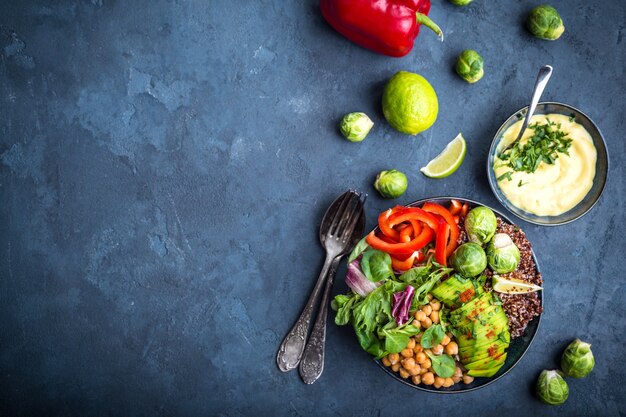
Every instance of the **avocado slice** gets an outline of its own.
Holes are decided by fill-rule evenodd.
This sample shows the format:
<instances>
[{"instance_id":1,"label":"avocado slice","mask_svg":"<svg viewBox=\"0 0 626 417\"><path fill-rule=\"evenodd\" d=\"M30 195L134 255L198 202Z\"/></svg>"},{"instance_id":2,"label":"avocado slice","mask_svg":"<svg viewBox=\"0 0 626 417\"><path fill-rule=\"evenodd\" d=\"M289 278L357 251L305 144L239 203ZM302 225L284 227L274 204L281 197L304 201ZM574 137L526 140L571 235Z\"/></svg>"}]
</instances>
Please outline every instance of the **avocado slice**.
<instances>
[{"instance_id":1,"label":"avocado slice","mask_svg":"<svg viewBox=\"0 0 626 417\"><path fill-rule=\"evenodd\" d=\"M432 295L453 310L462 305L470 301L484 292L482 285L478 285L474 280L470 279L462 278L457 275L454 275L433 289Z\"/></svg>"},{"instance_id":2,"label":"avocado slice","mask_svg":"<svg viewBox=\"0 0 626 417\"><path fill-rule=\"evenodd\" d=\"M475 377L490 377L496 374L504 364L506 357L506 353L501 357L502 359L497 361L493 367L482 369L474 369L468 370L468 375Z\"/></svg>"}]
</instances>

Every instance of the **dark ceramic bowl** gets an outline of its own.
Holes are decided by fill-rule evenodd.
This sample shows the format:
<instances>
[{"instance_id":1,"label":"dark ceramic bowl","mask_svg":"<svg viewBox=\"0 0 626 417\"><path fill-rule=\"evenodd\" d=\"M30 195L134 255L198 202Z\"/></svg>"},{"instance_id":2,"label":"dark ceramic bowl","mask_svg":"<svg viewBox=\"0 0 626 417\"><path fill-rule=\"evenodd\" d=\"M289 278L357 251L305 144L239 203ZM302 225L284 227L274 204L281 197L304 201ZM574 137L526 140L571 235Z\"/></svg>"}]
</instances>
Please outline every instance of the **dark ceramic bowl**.
<instances>
[{"instance_id":1,"label":"dark ceramic bowl","mask_svg":"<svg viewBox=\"0 0 626 417\"><path fill-rule=\"evenodd\" d=\"M553 226L565 224L578 219L588 212L598 201L605 187L609 164L607 147L602 134L599 129L589 117L576 108L565 104L554 102L544 102L538 104L535 114L561 114L574 117L575 121L583 126L590 134L597 152L596 172L591 189L579 204L568 211L556 216L538 216L520 209L509 202L498 186L493 169L494 159L503 134L510 126L526 116L528 107L524 107L516 112L504 122L495 135L490 148L487 160L487 170L490 187L498 200L504 207L519 218L534 224L546 226Z\"/></svg>"},{"instance_id":2,"label":"dark ceramic bowl","mask_svg":"<svg viewBox=\"0 0 626 417\"><path fill-rule=\"evenodd\" d=\"M448 394L461 393L473 391L493 383L501 378L518 364L529 348L538 330L541 319L541 315L532 320L528 325L523 335L517 338L511 340L506 360L504 364L497 374L490 378L478 377L470 384L464 384L460 383L448 388L435 388L431 386L413 384L410 379L406 380L402 378L396 373L384 366L380 360L374 360L386 373L396 380L410 387L424 391L442 394ZM506 222L513 224L507 217L500 212L486 205L467 199L455 197L436 197L415 201L407 206L419 206L428 201L432 201L447 206L452 198L464 203L467 202L471 207L480 206L485 206L491 208L497 216ZM539 265L534 251L531 252L538 272L540 272ZM543 306L543 291L539 291L538 294L541 305Z\"/></svg>"}]
</instances>

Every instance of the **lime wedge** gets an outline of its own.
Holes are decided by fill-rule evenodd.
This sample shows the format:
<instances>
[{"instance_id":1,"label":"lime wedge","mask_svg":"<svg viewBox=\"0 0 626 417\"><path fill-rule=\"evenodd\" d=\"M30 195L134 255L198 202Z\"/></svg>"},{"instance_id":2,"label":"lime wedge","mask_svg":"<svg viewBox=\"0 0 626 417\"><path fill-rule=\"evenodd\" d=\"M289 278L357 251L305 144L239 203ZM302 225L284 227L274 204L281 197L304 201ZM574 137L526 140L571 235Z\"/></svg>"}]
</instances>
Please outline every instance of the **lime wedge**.
<instances>
[{"instance_id":1,"label":"lime wedge","mask_svg":"<svg viewBox=\"0 0 626 417\"><path fill-rule=\"evenodd\" d=\"M456 138L451 141L440 154L433 159L424 167L420 171L429 178L444 178L455 172L463 162L466 152L466 143L461 133L459 133Z\"/></svg>"},{"instance_id":2,"label":"lime wedge","mask_svg":"<svg viewBox=\"0 0 626 417\"><path fill-rule=\"evenodd\" d=\"M493 288L496 292L508 294L523 294L537 291L542 290L542 287L532 284L526 282L521 280L509 278L510 279L503 278L495 274L492 278L492 282Z\"/></svg>"}]
</instances>

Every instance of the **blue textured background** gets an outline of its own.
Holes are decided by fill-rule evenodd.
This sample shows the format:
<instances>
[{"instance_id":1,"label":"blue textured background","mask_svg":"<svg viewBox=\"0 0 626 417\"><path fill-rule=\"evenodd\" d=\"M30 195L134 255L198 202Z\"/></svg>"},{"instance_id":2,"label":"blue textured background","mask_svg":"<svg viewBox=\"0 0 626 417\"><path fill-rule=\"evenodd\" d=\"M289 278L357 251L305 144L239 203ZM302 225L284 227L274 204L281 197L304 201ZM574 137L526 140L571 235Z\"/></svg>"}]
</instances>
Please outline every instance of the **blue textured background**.
<instances>
[{"instance_id":1,"label":"blue textured background","mask_svg":"<svg viewBox=\"0 0 626 417\"><path fill-rule=\"evenodd\" d=\"M625 415L626 409L624 238L625 172L625 9L623 1L554 0L568 29L558 42L535 40L523 27L524 17L537 1L477 0L466 9L435 0L431 14L447 34L443 44L424 28L412 54L399 60L380 56L353 45L333 31L320 16L316 1L86 0L2 0L0 14L0 415L355 415L557 415ZM555 229L521 223L538 253L545 278L546 312L536 340L522 363L498 383L473 393L446 397L414 391L385 376L359 348L350 329L329 326L326 371L316 384L306 387L295 373L281 374L275 366L276 349L302 308L324 257L317 241L318 224L325 208L340 192L351 186L368 192L368 227L374 225L376 213L394 203L380 199L370 187L378 170L394 167L409 174L410 187L399 203L436 195L464 195L498 207L483 170L489 143L501 121L526 104L538 67L551 63L556 70L543 99L566 102L590 114L606 135L612 164L607 189L599 204L582 220ZM439 95L440 117L431 129L414 139L393 131L381 117L380 98L384 82L399 69L422 73ZM590 378L570 381L571 398L561 409L543 406L532 395L532 385L541 369L555 367L562 348L576 336L593 342L597 363ZM461 130L468 140L468 153L462 168L446 180L428 180L418 170ZM367 111L377 124L362 144L348 143L336 133L337 120L348 111ZM469 47L484 55L486 76L474 86L462 82L451 69L457 53ZM334 291L345 291L340 278Z\"/></svg>"}]
</instances>

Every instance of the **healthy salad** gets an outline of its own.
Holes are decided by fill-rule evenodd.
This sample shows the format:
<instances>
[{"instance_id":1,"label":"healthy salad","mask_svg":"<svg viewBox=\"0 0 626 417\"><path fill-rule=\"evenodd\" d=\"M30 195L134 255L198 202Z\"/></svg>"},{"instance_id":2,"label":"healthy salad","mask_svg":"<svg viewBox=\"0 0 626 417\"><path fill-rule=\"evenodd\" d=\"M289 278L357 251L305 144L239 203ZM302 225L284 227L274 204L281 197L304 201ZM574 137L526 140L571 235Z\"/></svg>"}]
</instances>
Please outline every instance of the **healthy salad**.
<instances>
[{"instance_id":1,"label":"healthy salad","mask_svg":"<svg viewBox=\"0 0 626 417\"><path fill-rule=\"evenodd\" d=\"M349 256L346 282L351 290L348 294L337 295L332 304L336 312L336 325L352 325L361 347L403 378L410 379L413 383L448 388L458 383L471 384L475 377L493 377L504 364L511 339L522 335L528 323L543 311L536 291L541 290L542 280L534 262L529 242L521 230L497 217L491 209L482 206L472 207L452 199L447 206L428 201L420 207L397 206L381 213L378 218L378 227L359 242Z\"/></svg>"}]
</instances>

